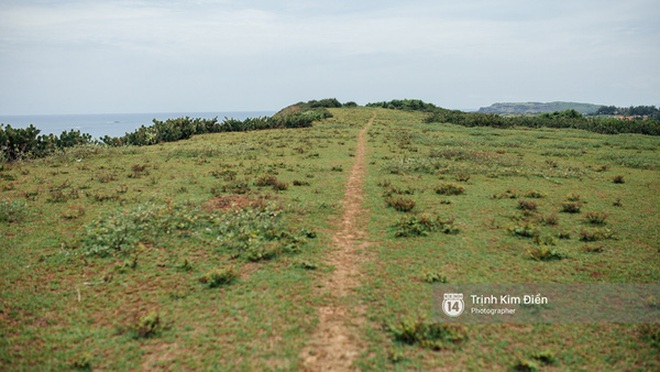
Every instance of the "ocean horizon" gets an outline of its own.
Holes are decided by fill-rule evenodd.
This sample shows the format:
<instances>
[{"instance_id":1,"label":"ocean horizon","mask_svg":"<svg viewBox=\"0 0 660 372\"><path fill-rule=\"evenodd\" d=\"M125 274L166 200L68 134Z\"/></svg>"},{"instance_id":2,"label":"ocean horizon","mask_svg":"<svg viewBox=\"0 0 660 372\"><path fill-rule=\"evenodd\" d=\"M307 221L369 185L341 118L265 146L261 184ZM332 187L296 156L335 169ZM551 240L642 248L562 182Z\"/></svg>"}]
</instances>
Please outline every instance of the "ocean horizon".
<instances>
[{"instance_id":1,"label":"ocean horizon","mask_svg":"<svg viewBox=\"0 0 660 372\"><path fill-rule=\"evenodd\" d=\"M163 120L188 116L192 118L201 118L210 119L217 117L221 122L225 117L243 120L249 117L272 116L275 111L220 111L218 112L182 112L160 113L117 113L95 114L64 114L42 115L0 115L0 123L10 125L14 128L25 128L32 124L41 131L40 134L53 134L60 135L63 131L78 130L82 133L88 133L94 138L99 139L107 135L113 137L123 136L126 132L132 132L143 125L148 126L153 124L152 119Z\"/></svg>"}]
</instances>

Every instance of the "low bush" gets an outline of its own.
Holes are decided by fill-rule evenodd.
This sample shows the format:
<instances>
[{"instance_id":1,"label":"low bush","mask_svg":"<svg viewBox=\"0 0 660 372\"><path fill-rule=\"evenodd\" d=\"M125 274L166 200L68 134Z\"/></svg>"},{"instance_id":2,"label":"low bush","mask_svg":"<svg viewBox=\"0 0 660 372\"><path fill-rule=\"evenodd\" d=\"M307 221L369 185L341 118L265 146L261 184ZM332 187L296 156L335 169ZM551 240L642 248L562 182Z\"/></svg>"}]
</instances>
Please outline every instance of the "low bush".
<instances>
[{"instance_id":1,"label":"low bush","mask_svg":"<svg viewBox=\"0 0 660 372\"><path fill-rule=\"evenodd\" d=\"M515 236L529 238L533 238L539 235L540 233L537 227L529 223L524 223L526 224L519 225L509 228L509 232Z\"/></svg>"},{"instance_id":2,"label":"low bush","mask_svg":"<svg viewBox=\"0 0 660 372\"><path fill-rule=\"evenodd\" d=\"M453 184L443 184L436 188L435 192L440 195L458 195L463 194L465 190L462 186L458 186Z\"/></svg>"},{"instance_id":3,"label":"low bush","mask_svg":"<svg viewBox=\"0 0 660 372\"><path fill-rule=\"evenodd\" d=\"M643 340L648 342L654 347L660 349L660 325L656 324L642 324L639 328L639 332Z\"/></svg>"},{"instance_id":4,"label":"low bush","mask_svg":"<svg viewBox=\"0 0 660 372\"><path fill-rule=\"evenodd\" d=\"M216 268L209 271L199 278L200 283L206 284L210 288L214 288L225 285L231 284L238 276L238 271L233 267L228 267L226 268Z\"/></svg>"},{"instance_id":5,"label":"low bush","mask_svg":"<svg viewBox=\"0 0 660 372\"><path fill-rule=\"evenodd\" d=\"M624 184L625 182L624 177L622 175L618 175L613 178L613 183L618 184Z\"/></svg>"},{"instance_id":6,"label":"low bush","mask_svg":"<svg viewBox=\"0 0 660 372\"><path fill-rule=\"evenodd\" d=\"M552 226L556 226L559 222L559 218L556 214L552 213L552 214L540 217L540 223L546 225Z\"/></svg>"},{"instance_id":7,"label":"low bush","mask_svg":"<svg viewBox=\"0 0 660 372\"><path fill-rule=\"evenodd\" d=\"M518 201L518 209L525 211L536 211L537 207L537 205L535 201L522 199Z\"/></svg>"},{"instance_id":8,"label":"low bush","mask_svg":"<svg viewBox=\"0 0 660 372\"><path fill-rule=\"evenodd\" d=\"M576 214L576 213L580 213L582 204L580 203L562 203L560 211L565 213Z\"/></svg>"},{"instance_id":9,"label":"low bush","mask_svg":"<svg viewBox=\"0 0 660 372\"><path fill-rule=\"evenodd\" d=\"M102 216L86 226L81 237L82 252L87 255L104 257L116 254L129 254L134 252L137 243L154 243L167 236L185 234L194 227L198 226L201 220L196 210L189 210L179 205L146 203L127 210L119 210Z\"/></svg>"},{"instance_id":10,"label":"low bush","mask_svg":"<svg viewBox=\"0 0 660 372\"><path fill-rule=\"evenodd\" d=\"M457 325L445 324L434 322L427 322L423 320L403 320L398 323L400 324L384 326L395 341L409 345L417 345L434 350L443 350L463 342L467 340L467 333L462 325Z\"/></svg>"},{"instance_id":11,"label":"low bush","mask_svg":"<svg viewBox=\"0 0 660 372\"><path fill-rule=\"evenodd\" d=\"M442 232L448 234L458 233L459 229L454 225L454 219L444 219L440 216L423 213L421 214L402 219L393 226L395 230L395 237L425 236L433 232Z\"/></svg>"},{"instance_id":12,"label":"low bush","mask_svg":"<svg viewBox=\"0 0 660 372\"><path fill-rule=\"evenodd\" d=\"M388 206L398 211L403 212L410 212L414 208L416 204L414 200L409 198L406 198L398 196L385 197L385 201Z\"/></svg>"},{"instance_id":13,"label":"low bush","mask_svg":"<svg viewBox=\"0 0 660 372\"><path fill-rule=\"evenodd\" d=\"M537 191L533 190L529 190L525 195L525 197L532 198L544 198L546 195L544 193Z\"/></svg>"},{"instance_id":14,"label":"low bush","mask_svg":"<svg viewBox=\"0 0 660 372\"><path fill-rule=\"evenodd\" d=\"M616 235L610 230L606 228L605 229L581 230L579 234L579 240L585 242L591 242L603 240L614 239Z\"/></svg>"},{"instance_id":15,"label":"low bush","mask_svg":"<svg viewBox=\"0 0 660 372\"><path fill-rule=\"evenodd\" d=\"M16 200L12 201L8 199L2 199L0 202L0 222L5 222L10 223L23 221L27 215L28 208L26 202L20 200Z\"/></svg>"},{"instance_id":16,"label":"low bush","mask_svg":"<svg viewBox=\"0 0 660 372\"><path fill-rule=\"evenodd\" d=\"M423 276L423 280L427 283L447 283L448 281L447 277L440 274L441 273L433 272L425 272Z\"/></svg>"},{"instance_id":17,"label":"low bush","mask_svg":"<svg viewBox=\"0 0 660 372\"><path fill-rule=\"evenodd\" d=\"M132 326L132 330L135 338L148 338L156 336L161 332L163 327L161 321L160 315L156 312L150 312L150 313L138 319L134 325Z\"/></svg>"},{"instance_id":18,"label":"low bush","mask_svg":"<svg viewBox=\"0 0 660 372\"><path fill-rule=\"evenodd\" d=\"M564 254L556 250L552 249L545 245L539 245L541 246L534 247L527 250L527 252L531 259L538 261L545 261L560 260L567 257Z\"/></svg>"},{"instance_id":19,"label":"low bush","mask_svg":"<svg viewBox=\"0 0 660 372\"><path fill-rule=\"evenodd\" d=\"M593 225L605 225L607 217L607 214L603 212L586 212L584 216L586 222Z\"/></svg>"}]
</instances>

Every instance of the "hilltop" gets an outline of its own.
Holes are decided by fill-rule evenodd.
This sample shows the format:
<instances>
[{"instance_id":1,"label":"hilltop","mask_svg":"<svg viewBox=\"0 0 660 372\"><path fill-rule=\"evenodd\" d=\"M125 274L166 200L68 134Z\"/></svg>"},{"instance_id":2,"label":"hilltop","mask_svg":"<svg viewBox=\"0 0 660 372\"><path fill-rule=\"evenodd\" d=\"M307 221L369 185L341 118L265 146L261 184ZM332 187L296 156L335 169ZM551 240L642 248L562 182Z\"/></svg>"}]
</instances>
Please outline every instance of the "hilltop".
<instances>
[{"instance_id":1,"label":"hilltop","mask_svg":"<svg viewBox=\"0 0 660 372\"><path fill-rule=\"evenodd\" d=\"M538 102L511 102L495 103L487 107L483 107L478 110L479 113L515 114L530 114L545 113L569 110L575 110L583 114L595 114L602 105L586 103L568 102L555 101L546 103Z\"/></svg>"}]
</instances>

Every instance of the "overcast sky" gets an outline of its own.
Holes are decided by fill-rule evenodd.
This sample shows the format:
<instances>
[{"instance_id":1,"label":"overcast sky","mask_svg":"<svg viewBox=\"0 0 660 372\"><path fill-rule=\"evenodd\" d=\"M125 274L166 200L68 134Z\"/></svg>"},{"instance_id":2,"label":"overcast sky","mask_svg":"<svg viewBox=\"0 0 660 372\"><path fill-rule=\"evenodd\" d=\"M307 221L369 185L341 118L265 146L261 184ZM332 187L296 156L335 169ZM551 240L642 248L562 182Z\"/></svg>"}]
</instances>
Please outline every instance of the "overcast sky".
<instances>
[{"instance_id":1,"label":"overcast sky","mask_svg":"<svg viewBox=\"0 0 660 372\"><path fill-rule=\"evenodd\" d=\"M54 0L0 0L0 114L24 114L276 110L297 101L330 97L363 103L400 98L419 98L447 108L475 108L505 101L577 101L625 106L635 104L660 105L660 0L342 0L326 1L218 0L105 1Z\"/></svg>"}]
</instances>

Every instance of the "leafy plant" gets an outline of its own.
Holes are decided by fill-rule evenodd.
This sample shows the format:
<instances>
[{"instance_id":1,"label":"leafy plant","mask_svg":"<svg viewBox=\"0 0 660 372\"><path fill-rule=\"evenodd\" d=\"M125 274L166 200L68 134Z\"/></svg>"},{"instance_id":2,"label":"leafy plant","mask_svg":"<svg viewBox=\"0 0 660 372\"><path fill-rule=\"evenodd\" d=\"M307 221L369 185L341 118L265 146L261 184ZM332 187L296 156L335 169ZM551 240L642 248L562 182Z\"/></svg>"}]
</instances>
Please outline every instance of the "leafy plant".
<instances>
[{"instance_id":1,"label":"leafy plant","mask_svg":"<svg viewBox=\"0 0 660 372\"><path fill-rule=\"evenodd\" d=\"M146 315L138 319L132 328L132 331L135 332L134 338L148 338L156 336L162 331L162 325L160 315L156 312L151 312Z\"/></svg>"},{"instance_id":2,"label":"leafy plant","mask_svg":"<svg viewBox=\"0 0 660 372\"><path fill-rule=\"evenodd\" d=\"M458 195L463 194L465 190L462 186L458 186L453 184L443 184L436 188L435 192L440 195Z\"/></svg>"},{"instance_id":3,"label":"leafy plant","mask_svg":"<svg viewBox=\"0 0 660 372\"><path fill-rule=\"evenodd\" d=\"M555 226L559 223L559 218L556 214L552 213L553 214L542 216L540 219L540 223L544 224L545 225Z\"/></svg>"},{"instance_id":4,"label":"leafy plant","mask_svg":"<svg viewBox=\"0 0 660 372\"><path fill-rule=\"evenodd\" d=\"M416 204L414 200L409 198L406 198L398 196L395 197L393 196L385 198L386 204L396 210L402 212L410 212L414 208Z\"/></svg>"},{"instance_id":5,"label":"leafy plant","mask_svg":"<svg viewBox=\"0 0 660 372\"><path fill-rule=\"evenodd\" d=\"M529 190L525 195L525 197L532 198L544 198L546 195L544 193L537 191L533 190Z\"/></svg>"},{"instance_id":6,"label":"leafy plant","mask_svg":"<svg viewBox=\"0 0 660 372\"><path fill-rule=\"evenodd\" d=\"M536 361L529 359L521 359L523 360L518 360L516 364L512 367L515 371L526 372L535 372L539 371L540 367L538 363Z\"/></svg>"},{"instance_id":7,"label":"leafy plant","mask_svg":"<svg viewBox=\"0 0 660 372\"><path fill-rule=\"evenodd\" d=\"M423 213L419 215L404 218L394 225L395 231L395 237L425 236L433 232L442 232L447 234L458 233L458 228L454 226L454 219L444 219L440 216Z\"/></svg>"},{"instance_id":8,"label":"leafy plant","mask_svg":"<svg viewBox=\"0 0 660 372\"><path fill-rule=\"evenodd\" d=\"M448 281L447 277L440 274L436 272L426 272L423 276L423 280L428 283L447 283Z\"/></svg>"},{"instance_id":9,"label":"leafy plant","mask_svg":"<svg viewBox=\"0 0 660 372\"><path fill-rule=\"evenodd\" d=\"M103 257L118 253L129 254L133 252L138 242L154 242L162 237L189 230L199 224L200 220L196 210L189 210L180 205L170 204L163 205L151 203L147 203L130 209L112 212L101 217L86 226L81 238L82 250L84 254Z\"/></svg>"},{"instance_id":10,"label":"leafy plant","mask_svg":"<svg viewBox=\"0 0 660 372\"><path fill-rule=\"evenodd\" d=\"M585 217L586 222L587 222L593 225L604 225L607 218L607 214L603 212L587 212L584 217Z\"/></svg>"},{"instance_id":11,"label":"leafy plant","mask_svg":"<svg viewBox=\"0 0 660 372\"><path fill-rule=\"evenodd\" d=\"M527 252L531 259L538 261L545 261L560 260L567 257L566 255L556 250L552 249L545 245L541 245L528 249Z\"/></svg>"},{"instance_id":12,"label":"leafy plant","mask_svg":"<svg viewBox=\"0 0 660 372\"><path fill-rule=\"evenodd\" d=\"M660 348L660 325L656 324L643 324L639 327L639 331L642 338L651 344L654 348Z\"/></svg>"},{"instance_id":13,"label":"leafy plant","mask_svg":"<svg viewBox=\"0 0 660 372\"><path fill-rule=\"evenodd\" d=\"M537 205L535 201L522 199L518 201L518 209L520 209L524 211L536 211L537 207Z\"/></svg>"},{"instance_id":14,"label":"leafy plant","mask_svg":"<svg viewBox=\"0 0 660 372\"><path fill-rule=\"evenodd\" d=\"M513 226L509 230L512 234L516 236L528 238L532 238L538 236L540 233L537 227L529 223L523 223L525 224Z\"/></svg>"},{"instance_id":15,"label":"leafy plant","mask_svg":"<svg viewBox=\"0 0 660 372\"><path fill-rule=\"evenodd\" d=\"M386 328L392 336L395 341L410 345L417 345L434 350L441 350L461 343L467 340L467 333L462 325L453 325L434 322L427 322L421 319L416 320L402 320L396 326L388 325Z\"/></svg>"},{"instance_id":16,"label":"leafy plant","mask_svg":"<svg viewBox=\"0 0 660 372\"><path fill-rule=\"evenodd\" d=\"M611 230L605 228L603 229L585 230L581 230L579 234L579 240L585 242L591 242L610 239L614 239L615 235Z\"/></svg>"},{"instance_id":17,"label":"leafy plant","mask_svg":"<svg viewBox=\"0 0 660 372\"><path fill-rule=\"evenodd\" d=\"M10 201L9 199L2 199L0 202L0 222L6 222L10 223L15 222L20 222L24 220L28 212L27 203L23 201L19 200Z\"/></svg>"},{"instance_id":18,"label":"leafy plant","mask_svg":"<svg viewBox=\"0 0 660 372\"><path fill-rule=\"evenodd\" d=\"M225 285L231 284L238 276L238 272L233 266L225 268L216 268L209 271L199 278L200 283L206 284L210 288L214 288Z\"/></svg>"},{"instance_id":19,"label":"leafy plant","mask_svg":"<svg viewBox=\"0 0 660 372\"><path fill-rule=\"evenodd\" d=\"M624 177L622 175L618 175L613 178L613 183L617 184L621 184L625 183Z\"/></svg>"},{"instance_id":20,"label":"leafy plant","mask_svg":"<svg viewBox=\"0 0 660 372\"><path fill-rule=\"evenodd\" d=\"M582 204L580 203L562 203L560 211L566 213L575 214L580 213Z\"/></svg>"}]
</instances>

